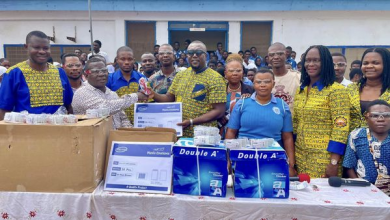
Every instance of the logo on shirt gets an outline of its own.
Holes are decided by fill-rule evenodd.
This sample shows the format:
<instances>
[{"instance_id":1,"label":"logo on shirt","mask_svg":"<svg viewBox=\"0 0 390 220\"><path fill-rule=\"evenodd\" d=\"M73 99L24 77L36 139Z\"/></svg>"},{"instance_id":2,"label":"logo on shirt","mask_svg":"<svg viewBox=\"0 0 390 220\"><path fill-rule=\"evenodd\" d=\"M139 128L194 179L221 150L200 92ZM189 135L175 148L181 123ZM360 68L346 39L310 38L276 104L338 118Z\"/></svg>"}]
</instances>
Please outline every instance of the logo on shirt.
<instances>
[{"instance_id":1,"label":"logo on shirt","mask_svg":"<svg viewBox=\"0 0 390 220\"><path fill-rule=\"evenodd\" d=\"M276 92L275 90L274 96L280 98L286 102L287 104L291 104L292 100L292 96L287 92L284 91L285 87L284 85L276 85L275 88Z\"/></svg>"},{"instance_id":2,"label":"logo on shirt","mask_svg":"<svg viewBox=\"0 0 390 220\"><path fill-rule=\"evenodd\" d=\"M347 124L347 119L343 117L339 117L335 119L334 122L335 126L338 127L345 127Z\"/></svg>"},{"instance_id":3,"label":"logo on shirt","mask_svg":"<svg viewBox=\"0 0 390 220\"><path fill-rule=\"evenodd\" d=\"M275 114L279 115L280 113L280 109L277 107L273 107L273 110Z\"/></svg>"}]
</instances>

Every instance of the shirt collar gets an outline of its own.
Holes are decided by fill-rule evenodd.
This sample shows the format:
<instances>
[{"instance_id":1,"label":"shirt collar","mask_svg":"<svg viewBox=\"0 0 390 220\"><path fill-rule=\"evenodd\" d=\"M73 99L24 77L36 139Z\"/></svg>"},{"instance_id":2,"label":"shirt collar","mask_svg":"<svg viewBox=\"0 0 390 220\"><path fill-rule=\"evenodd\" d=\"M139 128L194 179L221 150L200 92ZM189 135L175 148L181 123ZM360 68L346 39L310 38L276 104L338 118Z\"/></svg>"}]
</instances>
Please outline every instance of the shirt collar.
<instances>
[{"instance_id":1,"label":"shirt collar","mask_svg":"<svg viewBox=\"0 0 390 220\"><path fill-rule=\"evenodd\" d=\"M113 74L115 74L114 77L115 80L122 79L126 81L126 79L124 78L122 73L120 69L119 69ZM133 78L134 79L137 81L140 79L138 78L141 78L139 73L137 71L133 70L131 73L131 75L130 82Z\"/></svg>"},{"instance_id":2,"label":"shirt collar","mask_svg":"<svg viewBox=\"0 0 390 220\"><path fill-rule=\"evenodd\" d=\"M317 87L320 92L324 87L324 86L320 80L319 80L313 84L312 87L313 89L313 87ZM302 91L306 86L303 86L303 85L299 88L301 88Z\"/></svg>"},{"instance_id":3,"label":"shirt collar","mask_svg":"<svg viewBox=\"0 0 390 220\"><path fill-rule=\"evenodd\" d=\"M273 103L277 103L277 100L275 96L273 96L275 95L271 93L271 102ZM251 99L256 101L256 92L255 92L251 95L250 99L251 97Z\"/></svg>"},{"instance_id":4,"label":"shirt collar","mask_svg":"<svg viewBox=\"0 0 390 220\"><path fill-rule=\"evenodd\" d=\"M206 67L198 71L194 71L196 75L197 74L201 73L207 70L208 69L207 65Z\"/></svg>"},{"instance_id":5,"label":"shirt collar","mask_svg":"<svg viewBox=\"0 0 390 220\"><path fill-rule=\"evenodd\" d=\"M91 85L87 82L85 82L84 85L85 87L92 91L97 91L101 93L106 94L109 92L109 89L106 85L106 89L105 92L104 92L99 89L98 89L95 87Z\"/></svg>"}]
</instances>

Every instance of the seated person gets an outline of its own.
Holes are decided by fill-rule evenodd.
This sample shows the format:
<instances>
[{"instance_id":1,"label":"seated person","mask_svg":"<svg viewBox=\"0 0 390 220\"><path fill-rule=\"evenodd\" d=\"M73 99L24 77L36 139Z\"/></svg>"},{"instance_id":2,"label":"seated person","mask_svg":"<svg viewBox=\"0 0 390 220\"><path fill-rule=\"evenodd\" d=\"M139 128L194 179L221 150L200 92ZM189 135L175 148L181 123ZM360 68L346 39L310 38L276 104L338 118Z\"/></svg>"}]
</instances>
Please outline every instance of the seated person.
<instances>
[{"instance_id":1,"label":"seated person","mask_svg":"<svg viewBox=\"0 0 390 220\"><path fill-rule=\"evenodd\" d=\"M281 99L274 96L271 92L275 83L275 78L271 70L267 69L261 69L254 75L254 87L255 91L250 98L239 100L234 107L227 126L226 139L232 139L244 137L251 139L273 138L275 140L283 147L284 147L289 158L290 170L290 176L294 176L296 172L294 168L295 163L294 146L292 132L293 131L291 113L288 105Z\"/></svg>"},{"instance_id":2,"label":"seated person","mask_svg":"<svg viewBox=\"0 0 390 220\"><path fill-rule=\"evenodd\" d=\"M88 109L108 108L110 112L110 115L113 115L113 128L117 129L121 127L130 127L132 126L124 111L124 109L128 108L139 100L147 100L149 97L140 92L131 94L126 94L119 98L117 94L106 87L106 85L108 78L108 70L104 62L97 58L92 58L86 62L85 71L88 80L83 87L79 88L74 94L72 106L75 114L85 114Z\"/></svg>"},{"instance_id":3,"label":"seated person","mask_svg":"<svg viewBox=\"0 0 390 220\"><path fill-rule=\"evenodd\" d=\"M345 156L344 155L343 167L347 168L348 177L353 178L362 178L374 184L388 195L390 195L390 188L389 190L390 181L388 172L390 167L390 138L389 134L390 126L390 104L382 100L374 100L367 106L367 110L364 116L369 128L358 128L352 131L349 136Z\"/></svg>"}]
</instances>

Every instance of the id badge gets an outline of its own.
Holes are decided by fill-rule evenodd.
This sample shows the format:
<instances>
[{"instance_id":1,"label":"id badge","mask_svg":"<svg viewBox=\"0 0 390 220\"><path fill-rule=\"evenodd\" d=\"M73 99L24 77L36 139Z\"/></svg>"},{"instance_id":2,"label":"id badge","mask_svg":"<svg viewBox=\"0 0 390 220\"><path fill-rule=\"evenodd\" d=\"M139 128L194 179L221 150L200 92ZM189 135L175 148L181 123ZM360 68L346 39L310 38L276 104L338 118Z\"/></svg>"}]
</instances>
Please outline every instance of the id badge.
<instances>
[{"instance_id":1,"label":"id badge","mask_svg":"<svg viewBox=\"0 0 390 220\"><path fill-rule=\"evenodd\" d=\"M375 186L382 191L387 195L390 196L390 176L388 175L378 174L377 181L376 179Z\"/></svg>"}]
</instances>

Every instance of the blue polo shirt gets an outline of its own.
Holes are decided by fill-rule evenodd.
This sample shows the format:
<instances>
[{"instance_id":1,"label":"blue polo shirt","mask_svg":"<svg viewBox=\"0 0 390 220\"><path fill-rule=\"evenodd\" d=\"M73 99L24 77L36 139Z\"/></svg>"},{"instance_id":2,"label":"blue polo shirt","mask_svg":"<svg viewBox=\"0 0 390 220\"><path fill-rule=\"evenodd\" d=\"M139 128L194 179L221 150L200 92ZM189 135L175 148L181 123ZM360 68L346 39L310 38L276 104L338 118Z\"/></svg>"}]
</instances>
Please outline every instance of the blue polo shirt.
<instances>
[{"instance_id":1,"label":"blue polo shirt","mask_svg":"<svg viewBox=\"0 0 390 220\"><path fill-rule=\"evenodd\" d=\"M282 140L281 139L282 132L292 132L293 130L291 112L288 105L282 99L272 96L270 103L265 105L259 104L256 99L256 92L254 92L250 98L239 100L232 111L227 127L233 129L238 130L238 137L246 137L250 139L272 138L278 141Z\"/></svg>"},{"instance_id":2,"label":"blue polo shirt","mask_svg":"<svg viewBox=\"0 0 390 220\"><path fill-rule=\"evenodd\" d=\"M147 77L140 73L134 70L132 71L130 81L128 81L124 78L120 69L117 70L117 71L111 74L109 74L108 81L106 85L109 88L113 91L116 91L122 88L123 87L131 87L132 84L137 84L138 88L136 92L139 90L139 81L142 77L143 78L147 79Z\"/></svg>"},{"instance_id":3,"label":"blue polo shirt","mask_svg":"<svg viewBox=\"0 0 390 220\"><path fill-rule=\"evenodd\" d=\"M60 106L72 104L73 92L69 82L64 70L60 68L58 69L49 63L48 70L44 72L40 71L34 70L24 61L8 69L4 76L0 90L0 109L11 111L20 112L25 110L31 113L38 114L45 113L52 114L56 112Z\"/></svg>"}]
</instances>

